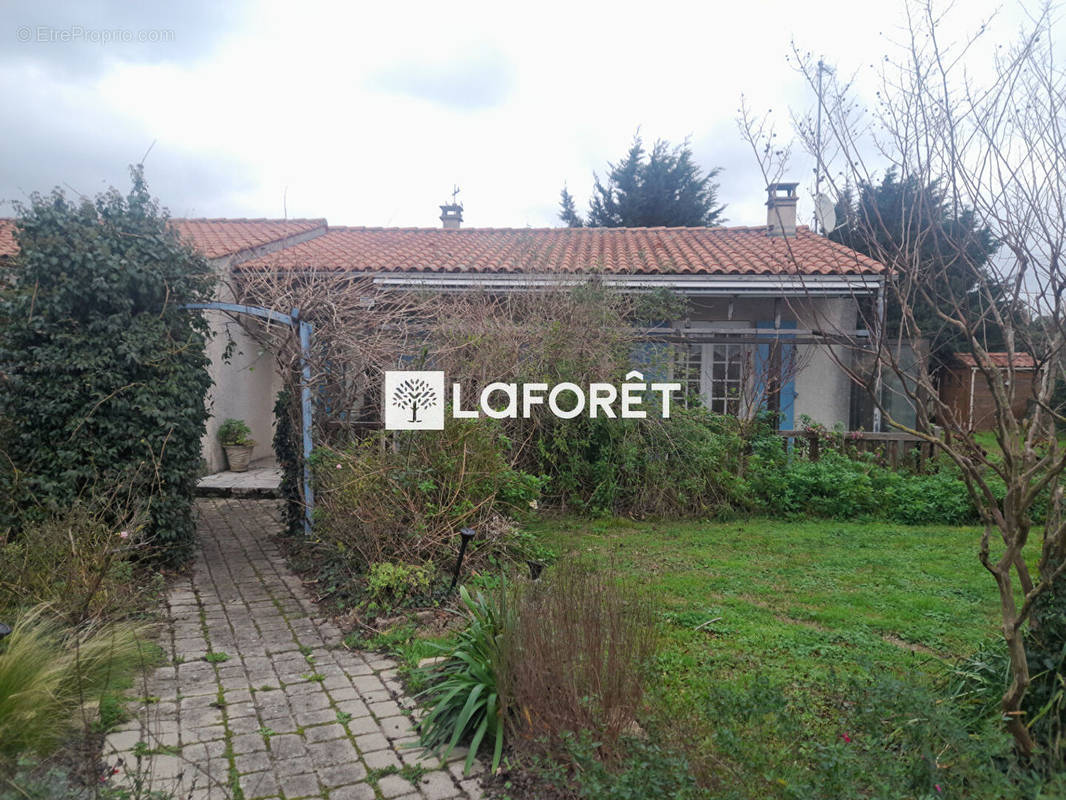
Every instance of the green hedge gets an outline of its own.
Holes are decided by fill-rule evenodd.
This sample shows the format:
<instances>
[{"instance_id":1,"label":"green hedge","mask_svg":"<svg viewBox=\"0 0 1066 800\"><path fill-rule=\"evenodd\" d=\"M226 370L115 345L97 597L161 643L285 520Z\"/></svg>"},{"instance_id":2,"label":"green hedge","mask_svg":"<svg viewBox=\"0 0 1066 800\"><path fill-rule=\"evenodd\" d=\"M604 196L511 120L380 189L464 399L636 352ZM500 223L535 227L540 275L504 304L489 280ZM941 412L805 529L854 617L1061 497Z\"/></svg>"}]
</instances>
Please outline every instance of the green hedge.
<instances>
[{"instance_id":1,"label":"green hedge","mask_svg":"<svg viewBox=\"0 0 1066 800\"><path fill-rule=\"evenodd\" d=\"M16 233L20 254L0 272L0 285L9 287L0 297L0 445L0 493L7 501L0 512L0 529L18 529L28 516L56 513L88 493L111 493L121 504L135 504L147 510L151 534L173 559L188 551L194 530L191 505L195 477L200 461L200 442L207 416L203 401L210 382L205 351L206 324L201 315L181 309L183 303L203 301L209 296L211 273L206 260L180 241L149 194L140 168L133 168L133 186L127 197L112 189L94 201L69 201L61 191L32 196L28 206L19 205Z\"/></svg>"}]
</instances>

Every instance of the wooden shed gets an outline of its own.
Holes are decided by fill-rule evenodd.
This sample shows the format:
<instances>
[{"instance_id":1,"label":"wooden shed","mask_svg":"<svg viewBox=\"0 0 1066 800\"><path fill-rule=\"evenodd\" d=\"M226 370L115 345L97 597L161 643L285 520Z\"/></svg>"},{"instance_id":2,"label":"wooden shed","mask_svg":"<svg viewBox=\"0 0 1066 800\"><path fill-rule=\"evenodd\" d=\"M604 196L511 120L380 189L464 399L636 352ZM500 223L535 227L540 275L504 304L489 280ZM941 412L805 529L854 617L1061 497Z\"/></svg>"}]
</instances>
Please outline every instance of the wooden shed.
<instances>
[{"instance_id":1,"label":"wooden shed","mask_svg":"<svg viewBox=\"0 0 1066 800\"><path fill-rule=\"evenodd\" d=\"M967 420L970 430L990 430L994 425L995 404L989 382L971 354L957 354L953 364L946 370L940 387L941 399L952 408L960 420ZM1019 420L1026 413L1034 379L1036 366L1033 357L1026 353L1014 353L1013 358L1013 388L1012 411ZM988 353L992 361L999 369L1005 372L1011 364L1010 354L1003 352Z\"/></svg>"}]
</instances>

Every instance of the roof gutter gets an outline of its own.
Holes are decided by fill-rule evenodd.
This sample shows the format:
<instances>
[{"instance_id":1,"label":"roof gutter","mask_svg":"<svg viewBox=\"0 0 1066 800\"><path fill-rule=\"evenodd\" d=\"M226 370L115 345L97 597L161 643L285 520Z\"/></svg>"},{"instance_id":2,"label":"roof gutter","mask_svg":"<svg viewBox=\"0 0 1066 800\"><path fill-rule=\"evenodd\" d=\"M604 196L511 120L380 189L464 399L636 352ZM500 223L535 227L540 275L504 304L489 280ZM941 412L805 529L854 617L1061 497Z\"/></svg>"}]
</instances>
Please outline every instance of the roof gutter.
<instances>
[{"instance_id":1,"label":"roof gutter","mask_svg":"<svg viewBox=\"0 0 1066 800\"><path fill-rule=\"evenodd\" d=\"M351 273L353 278L368 278L382 288L405 289L425 289L439 291L466 291L475 290L511 292L582 285L595 278L607 287L636 292L669 289L690 295L713 296L730 296L734 295L780 297L876 295L884 282L881 276L862 275L804 276L728 275L606 275L602 273L570 273L563 275L476 273L380 273Z\"/></svg>"}]
</instances>

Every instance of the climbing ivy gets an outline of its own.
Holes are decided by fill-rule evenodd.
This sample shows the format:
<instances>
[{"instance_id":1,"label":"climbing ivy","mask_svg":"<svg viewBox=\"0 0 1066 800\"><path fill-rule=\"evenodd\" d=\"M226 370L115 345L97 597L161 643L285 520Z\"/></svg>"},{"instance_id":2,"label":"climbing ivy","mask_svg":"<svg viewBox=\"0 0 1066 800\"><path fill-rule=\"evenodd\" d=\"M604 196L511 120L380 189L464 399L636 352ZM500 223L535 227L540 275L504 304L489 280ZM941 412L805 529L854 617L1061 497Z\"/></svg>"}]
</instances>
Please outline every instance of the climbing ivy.
<instances>
[{"instance_id":1,"label":"climbing ivy","mask_svg":"<svg viewBox=\"0 0 1066 800\"><path fill-rule=\"evenodd\" d=\"M0 497L0 540L5 529L16 532L27 518L58 511L86 494L115 494L146 509L152 534L172 560L186 554L193 536L192 497L206 416L204 397L210 383L205 346L207 327L202 315L182 309L182 304L209 299L212 272L205 259L181 241L149 194L140 166L132 168L132 188L126 197L113 188L92 200L69 200L61 190L31 196L29 203L16 205L18 255L0 268L0 357Z\"/></svg>"},{"instance_id":2,"label":"climbing ivy","mask_svg":"<svg viewBox=\"0 0 1066 800\"><path fill-rule=\"evenodd\" d=\"M299 407L293 402L293 395L289 389L283 389L277 396L274 411L276 423L273 444L277 462L282 471L281 492L285 504L283 514L287 532L291 535L302 533L304 513L301 496L302 452L298 436L298 429L294 424L294 420L299 412Z\"/></svg>"}]
</instances>

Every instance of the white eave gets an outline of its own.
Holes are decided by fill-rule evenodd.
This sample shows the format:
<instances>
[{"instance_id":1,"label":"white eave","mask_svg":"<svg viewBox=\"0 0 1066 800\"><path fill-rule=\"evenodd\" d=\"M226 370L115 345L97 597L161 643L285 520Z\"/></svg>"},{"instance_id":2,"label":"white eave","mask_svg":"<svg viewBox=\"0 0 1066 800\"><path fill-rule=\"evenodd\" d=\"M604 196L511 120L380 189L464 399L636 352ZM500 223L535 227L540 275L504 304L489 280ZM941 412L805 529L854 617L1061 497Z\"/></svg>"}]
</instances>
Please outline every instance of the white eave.
<instances>
[{"instance_id":1,"label":"white eave","mask_svg":"<svg viewBox=\"0 0 1066 800\"><path fill-rule=\"evenodd\" d=\"M691 274L644 275L589 273L546 274L540 273L472 273L378 272L374 273L352 273L352 278L370 278L382 288L458 291L475 289L489 291L526 291L541 288L581 285L594 278L609 287L635 292L668 289L689 295L752 296L851 296L876 294L884 283L880 275L830 275L792 276Z\"/></svg>"}]
</instances>

